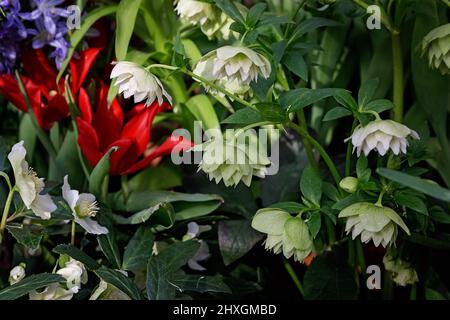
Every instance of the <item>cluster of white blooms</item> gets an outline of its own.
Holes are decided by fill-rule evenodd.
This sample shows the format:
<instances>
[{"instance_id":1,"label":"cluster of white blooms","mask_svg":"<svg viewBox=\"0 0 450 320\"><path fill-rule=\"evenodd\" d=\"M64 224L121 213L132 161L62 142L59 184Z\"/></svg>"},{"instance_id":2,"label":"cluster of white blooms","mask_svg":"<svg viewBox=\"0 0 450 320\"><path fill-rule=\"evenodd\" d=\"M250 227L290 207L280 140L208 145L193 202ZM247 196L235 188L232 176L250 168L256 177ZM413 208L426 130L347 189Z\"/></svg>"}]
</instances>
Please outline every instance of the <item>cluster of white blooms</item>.
<instances>
[{"instance_id":1,"label":"cluster of white blooms","mask_svg":"<svg viewBox=\"0 0 450 320\"><path fill-rule=\"evenodd\" d=\"M165 96L171 105L172 101L172 98L167 92L159 79L149 71L138 64L126 61L121 61L116 63L111 73L110 78L115 80L114 85L118 87L118 92L123 93L125 98L129 98L134 96L134 102L137 103L146 100L144 105L150 106L156 99L161 106Z\"/></svg>"},{"instance_id":2,"label":"cluster of white blooms","mask_svg":"<svg viewBox=\"0 0 450 320\"><path fill-rule=\"evenodd\" d=\"M248 92L252 81L257 81L259 75L267 79L270 75L271 71L271 63L262 55L249 48L241 46L224 46L208 53L196 63L193 73L223 88L229 92L235 94L242 95ZM213 88L204 84L205 88L213 93L220 93Z\"/></svg>"},{"instance_id":3,"label":"cluster of white blooms","mask_svg":"<svg viewBox=\"0 0 450 320\"><path fill-rule=\"evenodd\" d=\"M267 234L267 237L264 243L266 250L270 250L277 254L282 252L287 260L293 256L295 261L303 262L314 250L313 242L307 224L299 217L293 217L287 212L283 210L274 208L259 209L252 221L252 227L258 231Z\"/></svg>"},{"instance_id":4,"label":"cluster of white blooms","mask_svg":"<svg viewBox=\"0 0 450 320\"><path fill-rule=\"evenodd\" d=\"M379 154L383 156L390 150L396 155L402 153L406 154L408 143L407 137L410 136L415 139L419 139L419 136L416 131L410 129L406 126L391 120L375 120L363 127L357 128L353 133L351 137L344 141L351 139L353 146L353 153L356 149L358 158L363 150L366 157L372 150L376 150Z\"/></svg>"},{"instance_id":5,"label":"cluster of white blooms","mask_svg":"<svg viewBox=\"0 0 450 320\"><path fill-rule=\"evenodd\" d=\"M209 38L215 38L227 40L236 34L229 28L233 22L231 18L214 5L206 2L193 0L178 0L175 10L180 17L192 24L200 26L203 33Z\"/></svg>"},{"instance_id":6,"label":"cluster of white blooms","mask_svg":"<svg viewBox=\"0 0 450 320\"><path fill-rule=\"evenodd\" d=\"M34 291L29 294L29 300L71 300L74 294L78 293L81 288L81 284L86 284L88 279L87 273L83 264L80 262L71 258L68 262L65 263L65 267L58 270L56 273L60 275L65 279L65 283L55 283L47 287L41 292Z\"/></svg>"},{"instance_id":7,"label":"cluster of white blooms","mask_svg":"<svg viewBox=\"0 0 450 320\"><path fill-rule=\"evenodd\" d=\"M428 54L429 65L434 69L436 69L440 71L442 75L450 75L450 23L448 23L432 30L425 36L422 42L422 48L423 52Z\"/></svg>"},{"instance_id":8,"label":"cluster of white blooms","mask_svg":"<svg viewBox=\"0 0 450 320\"><path fill-rule=\"evenodd\" d=\"M391 272L392 279L397 285L401 286L405 286L409 284L411 285L419 281L417 273L415 269L411 267L411 264L401 259L394 254L392 252L388 251L383 258L383 262L384 266L387 271Z\"/></svg>"},{"instance_id":9,"label":"cluster of white blooms","mask_svg":"<svg viewBox=\"0 0 450 320\"><path fill-rule=\"evenodd\" d=\"M11 268L9 279L9 283L12 285L21 281L26 275L24 266L21 264L16 266L12 269Z\"/></svg>"},{"instance_id":10,"label":"cluster of white blooms","mask_svg":"<svg viewBox=\"0 0 450 320\"><path fill-rule=\"evenodd\" d=\"M361 234L361 241L367 243L372 240L377 247L381 244L384 248L395 242L398 232L397 225L401 227L408 235L410 234L409 230L401 218L393 209L376 204L365 202L360 202L351 205L342 210L339 214L339 218L347 218L345 230L349 235L351 232L353 240Z\"/></svg>"}]
</instances>

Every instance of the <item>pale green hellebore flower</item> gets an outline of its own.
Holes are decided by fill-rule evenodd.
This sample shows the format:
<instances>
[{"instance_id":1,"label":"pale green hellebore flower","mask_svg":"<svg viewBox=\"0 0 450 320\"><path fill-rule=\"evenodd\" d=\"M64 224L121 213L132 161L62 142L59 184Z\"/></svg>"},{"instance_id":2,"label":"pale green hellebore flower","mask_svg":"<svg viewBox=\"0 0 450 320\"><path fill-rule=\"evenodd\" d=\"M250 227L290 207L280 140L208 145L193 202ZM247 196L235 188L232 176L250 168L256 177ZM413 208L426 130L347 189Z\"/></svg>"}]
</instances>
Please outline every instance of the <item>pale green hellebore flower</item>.
<instances>
[{"instance_id":1,"label":"pale green hellebore flower","mask_svg":"<svg viewBox=\"0 0 450 320\"><path fill-rule=\"evenodd\" d=\"M97 205L96 199L94 195L87 193L80 193L76 190L72 190L68 182L68 177L67 174L64 178L64 183L62 187L62 194L64 199L70 207L75 222L85 229L86 232L97 235L104 234L108 234L108 229L102 226L95 221L90 218L94 218L99 209Z\"/></svg>"},{"instance_id":2,"label":"pale green hellebore flower","mask_svg":"<svg viewBox=\"0 0 450 320\"><path fill-rule=\"evenodd\" d=\"M20 264L11 269L9 277L9 281L10 285L16 284L17 283L21 281L26 275L24 266L21 264Z\"/></svg>"},{"instance_id":3,"label":"pale green hellebore flower","mask_svg":"<svg viewBox=\"0 0 450 320\"><path fill-rule=\"evenodd\" d=\"M357 191L359 182L357 178L349 176L342 179L339 184L340 188L349 193L354 193Z\"/></svg>"},{"instance_id":4,"label":"pale green hellebore flower","mask_svg":"<svg viewBox=\"0 0 450 320\"><path fill-rule=\"evenodd\" d=\"M356 128L351 137L345 140L346 141L351 139L353 146L353 153L356 149L358 158L363 150L365 156L368 156L371 151L374 150L378 152L383 157L390 149L396 156L402 153L406 154L408 143L407 137L410 136L415 139L420 139L420 138L416 131L411 129L406 126L392 120L380 120L380 119L371 122L365 126Z\"/></svg>"},{"instance_id":5,"label":"pale green hellebore flower","mask_svg":"<svg viewBox=\"0 0 450 320\"><path fill-rule=\"evenodd\" d=\"M442 75L450 75L450 23L448 23L432 30L425 36L422 42L422 52L427 53L428 57L428 61L431 68L439 70Z\"/></svg>"},{"instance_id":6,"label":"pale green hellebore flower","mask_svg":"<svg viewBox=\"0 0 450 320\"><path fill-rule=\"evenodd\" d=\"M144 68L140 65L129 61L121 61L119 62L114 62L115 65L111 73L110 78L115 80L114 85L118 87L118 92L123 94L126 99L134 96L134 102L137 103L145 100L145 106L150 106L156 99L159 105L162 105L165 96L171 105L172 103L172 97L168 94L160 80L148 70Z\"/></svg>"},{"instance_id":7,"label":"pale green hellebore flower","mask_svg":"<svg viewBox=\"0 0 450 320\"><path fill-rule=\"evenodd\" d=\"M30 167L25 159L26 155L26 151L23 146L24 142L20 141L13 146L11 151L8 155L8 158L11 164L14 174L16 187L27 209L31 209L33 213L41 218L46 220L51 218L51 214L57 208L49 194L41 195L41 193L44 189L44 179L38 177L35 171Z\"/></svg>"},{"instance_id":8,"label":"pale green hellebore flower","mask_svg":"<svg viewBox=\"0 0 450 320\"><path fill-rule=\"evenodd\" d=\"M268 235L264 243L266 250L271 251L276 254L282 253L288 259L293 256L295 261L303 262L310 254L314 249L313 243L307 224L299 217L293 217L287 212L283 210L275 208L266 208L258 210L251 223L253 229Z\"/></svg>"},{"instance_id":9,"label":"pale green hellebore flower","mask_svg":"<svg viewBox=\"0 0 450 320\"><path fill-rule=\"evenodd\" d=\"M397 285L401 286L412 285L419 281L417 273L411 266L408 262L404 261L397 257L395 257L388 252L387 252L383 259L383 263L386 270L392 272L392 279Z\"/></svg>"},{"instance_id":10,"label":"pale green hellebore flower","mask_svg":"<svg viewBox=\"0 0 450 320\"><path fill-rule=\"evenodd\" d=\"M398 233L397 226L398 225L410 236L410 231L401 218L395 211L390 208L379 205L366 202L360 202L351 205L342 210L339 214L338 218L347 218L345 230L347 234L352 233L352 239L354 239L361 234L361 241L367 243L372 240L377 247L381 244L384 248L395 242Z\"/></svg>"}]
</instances>

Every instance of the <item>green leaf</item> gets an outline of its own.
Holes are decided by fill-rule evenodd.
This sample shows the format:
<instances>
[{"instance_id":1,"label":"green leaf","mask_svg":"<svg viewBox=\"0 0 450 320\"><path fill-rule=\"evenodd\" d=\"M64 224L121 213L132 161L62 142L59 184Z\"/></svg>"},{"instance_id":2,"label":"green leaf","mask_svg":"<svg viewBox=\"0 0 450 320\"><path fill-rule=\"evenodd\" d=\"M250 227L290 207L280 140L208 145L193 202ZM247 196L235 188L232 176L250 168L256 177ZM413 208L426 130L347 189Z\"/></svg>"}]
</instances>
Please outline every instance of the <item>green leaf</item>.
<instances>
[{"instance_id":1,"label":"green leaf","mask_svg":"<svg viewBox=\"0 0 450 320\"><path fill-rule=\"evenodd\" d=\"M27 159L29 160L33 159L34 152L37 139L37 135L30 115L28 114L23 114L19 127L19 134L18 132L19 137L19 141L22 140L24 141L24 147L27 151Z\"/></svg>"},{"instance_id":2,"label":"green leaf","mask_svg":"<svg viewBox=\"0 0 450 320\"><path fill-rule=\"evenodd\" d=\"M216 129L220 128L220 124L215 111L213 105L207 95L195 95L188 100L185 104L190 112L193 114L196 119L202 122L202 126L205 131L211 129Z\"/></svg>"},{"instance_id":3,"label":"green leaf","mask_svg":"<svg viewBox=\"0 0 450 320\"><path fill-rule=\"evenodd\" d=\"M340 104L346 108L350 110L357 110L358 108L358 106L352 95L349 92L342 90L337 92L334 95L334 99Z\"/></svg>"},{"instance_id":4,"label":"green leaf","mask_svg":"<svg viewBox=\"0 0 450 320\"><path fill-rule=\"evenodd\" d=\"M112 228L108 228L109 232L105 235L100 235L96 238L103 253L104 253L108 260L115 269L119 269L121 265L121 258L117 242L116 236L116 232Z\"/></svg>"},{"instance_id":5,"label":"green leaf","mask_svg":"<svg viewBox=\"0 0 450 320\"><path fill-rule=\"evenodd\" d=\"M250 9L246 17L246 24L248 27L252 27L256 25L260 19L265 10L266 10L267 6L265 3L259 3L254 5L250 8Z\"/></svg>"},{"instance_id":6,"label":"green leaf","mask_svg":"<svg viewBox=\"0 0 450 320\"><path fill-rule=\"evenodd\" d=\"M284 55L283 62L286 67L292 72L298 76L304 81L308 81L308 67L305 61L303 56L297 51L289 51Z\"/></svg>"},{"instance_id":7,"label":"green leaf","mask_svg":"<svg viewBox=\"0 0 450 320\"><path fill-rule=\"evenodd\" d=\"M177 166L168 166L164 164L161 164L156 167L150 167L143 170L138 173L131 178L128 182L128 186L130 190L135 191L164 190L171 189L182 185L182 180L180 168Z\"/></svg>"},{"instance_id":8,"label":"green leaf","mask_svg":"<svg viewBox=\"0 0 450 320\"><path fill-rule=\"evenodd\" d=\"M290 213L298 213L306 208L304 205L296 202L279 202L269 206L269 208L277 208L281 209Z\"/></svg>"},{"instance_id":9,"label":"green leaf","mask_svg":"<svg viewBox=\"0 0 450 320\"><path fill-rule=\"evenodd\" d=\"M417 196L413 194L405 192L406 191L399 191L394 196L395 200L399 205L404 206L422 214L426 216L428 216L428 211L424 201Z\"/></svg>"},{"instance_id":10,"label":"green leaf","mask_svg":"<svg viewBox=\"0 0 450 320\"><path fill-rule=\"evenodd\" d=\"M140 211L128 217L124 217L120 215L114 215L113 217L114 221L118 224L132 224L130 225L144 223L155 213L164 205L164 203L160 203L156 205Z\"/></svg>"},{"instance_id":11,"label":"green leaf","mask_svg":"<svg viewBox=\"0 0 450 320\"><path fill-rule=\"evenodd\" d=\"M429 288L426 288L425 291L425 296L426 300L444 300L448 300L444 295L437 291Z\"/></svg>"},{"instance_id":12,"label":"green leaf","mask_svg":"<svg viewBox=\"0 0 450 320\"><path fill-rule=\"evenodd\" d=\"M117 147L112 147L100 160L95 167L92 172L89 178L89 192L92 193L98 197L102 196L102 190L105 182L107 183L106 179L108 175L110 167L110 162L109 160L111 153L117 150Z\"/></svg>"},{"instance_id":13,"label":"green leaf","mask_svg":"<svg viewBox=\"0 0 450 320\"><path fill-rule=\"evenodd\" d=\"M219 221L218 236L220 251L225 265L229 265L243 256L253 248L255 244L259 242L263 238L262 234L254 230L251 226L250 221L246 220L232 220L228 221Z\"/></svg>"},{"instance_id":14,"label":"green leaf","mask_svg":"<svg viewBox=\"0 0 450 320\"><path fill-rule=\"evenodd\" d=\"M384 112L384 111L392 109L394 107L393 103L389 100L385 99L376 99L378 100L374 100L366 104L363 108L363 110L369 110L374 111L378 113Z\"/></svg>"},{"instance_id":15,"label":"green leaf","mask_svg":"<svg viewBox=\"0 0 450 320\"><path fill-rule=\"evenodd\" d=\"M182 202L174 204L175 216L175 221L179 221L196 218L207 215L215 211L215 210L223 203L219 201L214 200L200 203L192 203Z\"/></svg>"},{"instance_id":16,"label":"green leaf","mask_svg":"<svg viewBox=\"0 0 450 320\"><path fill-rule=\"evenodd\" d=\"M177 271L189 261L197 252L200 246L199 242L192 240L188 241L178 242L171 245L166 248L156 256L151 256L148 262L147 269L147 280L146 285L148 298L151 300L169 300L175 298L176 288L171 281L176 271Z\"/></svg>"},{"instance_id":17,"label":"green leaf","mask_svg":"<svg viewBox=\"0 0 450 320\"><path fill-rule=\"evenodd\" d=\"M316 170L309 164L304 170L301 177L300 184L300 188L302 193L305 197L307 199L316 205L320 207L320 200L322 196L322 181L319 176Z\"/></svg>"},{"instance_id":18,"label":"green leaf","mask_svg":"<svg viewBox=\"0 0 450 320\"><path fill-rule=\"evenodd\" d=\"M122 269L134 271L139 270L145 267L149 259L152 254L152 250L154 241L154 236L150 228L143 226L141 226L136 232L131 239L126 247L124 253Z\"/></svg>"},{"instance_id":19,"label":"green leaf","mask_svg":"<svg viewBox=\"0 0 450 320\"><path fill-rule=\"evenodd\" d=\"M80 29L75 30L70 36L70 43L71 45L68 50L66 58L62 64L57 77L56 82L58 82L68 65L74 53L77 46L80 42L86 33L96 21L105 16L116 12L119 6L116 5L104 5L89 12L84 18L81 24Z\"/></svg>"},{"instance_id":20,"label":"green leaf","mask_svg":"<svg viewBox=\"0 0 450 320\"><path fill-rule=\"evenodd\" d=\"M356 166L356 170L357 176L360 181L367 182L369 181L371 174L371 170L372 169L368 168L368 162L367 158L363 155L358 158Z\"/></svg>"},{"instance_id":21,"label":"green leaf","mask_svg":"<svg viewBox=\"0 0 450 320\"><path fill-rule=\"evenodd\" d=\"M121 0L118 6L116 15L115 48L115 53L118 60L124 60L127 54L129 44L133 31L136 19L141 2L141 0Z\"/></svg>"},{"instance_id":22,"label":"green leaf","mask_svg":"<svg viewBox=\"0 0 450 320\"><path fill-rule=\"evenodd\" d=\"M450 214L449 214L442 209L441 207L435 206L431 208L429 212L431 219L439 223L444 224L450 224Z\"/></svg>"},{"instance_id":23,"label":"green leaf","mask_svg":"<svg viewBox=\"0 0 450 320\"><path fill-rule=\"evenodd\" d=\"M227 0L216 0L215 3L222 10L235 21L241 23L241 24L245 24L244 18L243 17L240 12L235 5L233 1Z\"/></svg>"},{"instance_id":24,"label":"green leaf","mask_svg":"<svg viewBox=\"0 0 450 320\"><path fill-rule=\"evenodd\" d=\"M352 112L349 110L343 107L335 107L327 112L324 117L322 121L330 121L334 120L351 115L352 115Z\"/></svg>"},{"instance_id":25,"label":"green leaf","mask_svg":"<svg viewBox=\"0 0 450 320\"><path fill-rule=\"evenodd\" d=\"M339 92L344 90L342 89L326 88L318 89L298 88L285 93L280 96L280 104L284 109L288 109L288 112L295 112L300 110L307 106L308 106L326 98L336 95Z\"/></svg>"},{"instance_id":26,"label":"green leaf","mask_svg":"<svg viewBox=\"0 0 450 320\"><path fill-rule=\"evenodd\" d=\"M115 270L110 269L104 266L103 266L98 269L94 271L96 275L106 282L116 287L127 295L134 300L144 300L144 298L138 287L134 284L132 280L120 272Z\"/></svg>"},{"instance_id":27,"label":"green leaf","mask_svg":"<svg viewBox=\"0 0 450 320\"><path fill-rule=\"evenodd\" d=\"M14 300L19 298L35 290L37 290L57 282L64 281L64 279L62 276L55 274L41 273L43 274L35 274L27 277L15 284L0 290L0 300Z\"/></svg>"},{"instance_id":28,"label":"green leaf","mask_svg":"<svg viewBox=\"0 0 450 320\"><path fill-rule=\"evenodd\" d=\"M358 93L358 103L359 107L364 107L368 102L372 100L378 88L379 84L379 80L380 79L376 78L375 79L371 79L363 83Z\"/></svg>"},{"instance_id":29,"label":"green leaf","mask_svg":"<svg viewBox=\"0 0 450 320\"><path fill-rule=\"evenodd\" d=\"M69 256L78 261L79 261L84 264L86 268L92 271L93 271L99 268L100 266L95 260L79 249L71 245L65 244L60 244L53 249L53 252L60 254L68 255Z\"/></svg>"},{"instance_id":30,"label":"green leaf","mask_svg":"<svg viewBox=\"0 0 450 320\"><path fill-rule=\"evenodd\" d=\"M172 284L182 291L190 291L202 293L209 292L227 293L231 294L232 293L230 289L223 281L223 277L220 275L211 276L191 275L180 274L173 276L172 280Z\"/></svg>"},{"instance_id":31,"label":"green leaf","mask_svg":"<svg viewBox=\"0 0 450 320\"><path fill-rule=\"evenodd\" d=\"M309 268L307 268L304 278L304 298L307 300L333 300L337 299L342 300L353 300L357 298L357 287L353 272L343 257L345 256L334 251L330 252L326 251L322 254L315 258Z\"/></svg>"},{"instance_id":32,"label":"green leaf","mask_svg":"<svg viewBox=\"0 0 450 320\"><path fill-rule=\"evenodd\" d=\"M339 23L333 20L328 19L324 18L319 18L314 17L307 19L299 23L295 29L291 38L291 41L311 31L321 27L333 26L337 26L340 24Z\"/></svg>"},{"instance_id":33,"label":"green leaf","mask_svg":"<svg viewBox=\"0 0 450 320\"><path fill-rule=\"evenodd\" d=\"M5 226L9 232L10 232L17 241L19 243L33 250L37 249L43 237L44 232L43 228L37 225L24 225L16 223L12 223Z\"/></svg>"},{"instance_id":34,"label":"green leaf","mask_svg":"<svg viewBox=\"0 0 450 320\"><path fill-rule=\"evenodd\" d=\"M316 212L312 212L310 217L308 220L308 227L312 237L315 238L319 232L321 227L321 216L320 211L314 211Z\"/></svg>"},{"instance_id":35,"label":"green leaf","mask_svg":"<svg viewBox=\"0 0 450 320\"><path fill-rule=\"evenodd\" d=\"M450 190L443 188L436 183L424 180L420 178L409 175L405 173L385 168L378 168L377 171L378 174L388 179L415 190L423 193L434 198L442 200L450 203Z\"/></svg>"}]
</instances>

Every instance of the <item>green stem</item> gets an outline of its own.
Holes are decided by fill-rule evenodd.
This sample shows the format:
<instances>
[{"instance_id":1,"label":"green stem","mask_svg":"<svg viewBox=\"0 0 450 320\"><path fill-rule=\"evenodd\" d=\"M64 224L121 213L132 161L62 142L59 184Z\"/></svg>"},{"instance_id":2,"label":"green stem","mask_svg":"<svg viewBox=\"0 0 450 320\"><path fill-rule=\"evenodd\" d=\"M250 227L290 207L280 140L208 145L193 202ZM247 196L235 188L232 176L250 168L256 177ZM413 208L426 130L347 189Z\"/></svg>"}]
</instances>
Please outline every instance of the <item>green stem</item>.
<instances>
[{"instance_id":1,"label":"green stem","mask_svg":"<svg viewBox=\"0 0 450 320\"><path fill-rule=\"evenodd\" d=\"M10 190L7 197L4 208L0 225L0 243L2 242L3 238L3 233L6 226L7 219L10 209L13 198L14 192L16 191L15 187L14 187L10 189Z\"/></svg>"},{"instance_id":2,"label":"green stem","mask_svg":"<svg viewBox=\"0 0 450 320\"><path fill-rule=\"evenodd\" d=\"M358 263L361 268L362 273L364 274L366 270L366 264L363 247L361 241L357 240L355 243L357 259Z\"/></svg>"},{"instance_id":3,"label":"green stem","mask_svg":"<svg viewBox=\"0 0 450 320\"><path fill-rule=\"evenodd\" d=\"M285 259L284 262L284 266L290 276L296 287L300 293L303 298L304 295L304 290L302 285L300 281L292 267L287 259Z\"/></svg>"},{"instance_id":4,"label":"green stem","mask_svg":"<svg viewBox=\"0 0 450 320\"><path fill-rule=\"evenodd\" d=\"M417 284L413 284L411 287L410 296L410 300L416 300L417 298Z\"/></svg>"},{"instance_id":5,"label":"green stem","mask_svg":"<svg viewBox=\"0 0 450 320\"><path fill-rule=\"evenodd\" d=\"M384 300L392 300L393 296L393 282L391 278L391 272L387 271L385 272L384 285L384 290L383 294L384 296Z\"/></svg>"},{"instance_id":6,"label":"green stem","mask_svg":"<svg viewBox=\"0 0 450 320\"><path fill-rule=\"evenodd\" d=\"M346 158L345 165L345 176L350 176L351 172L351 167L352 149L352 144L350 140L347 144ZM357 125L358 121L359 120L355 119L353 121L352 128L351 132L353 133Z\"/></svg>"},{"instance_id":7,"label":"green stem","mask_svg":"<svg viewBox=\"0 0 450 320\"><path fill-rule=\"evenodd\" d=\"M310 142L317 150L327 165L334 179L337 186L338 186L341 179L340 175L338 171L333 162L325 150L318 141L317 141L309 135L309 133L299 126L294 123L291 122L287 124L287 125L294 130L301 136Z\"/></svg>"},{"instance_id":8,"label":"green stem","mask_svg":"<svg viewBox=\"0 0 450 320\"><path fill-rule=\"evenodd\" d=\"M393 65L393 104L394 102L393 116L394 120L398 122L402 122L403 118L403 109L404 99L403 95L404 85L404 79L403 60L401 44L400 37L398 34L392 34L391 37L392 43Z\"/></svg>"},{"instance_id":9,"label":"green stem","mask_svg":"<svg viewBox=\"0 0 450 320\"><path fill-rule=\"evenodd\" d=\"M75 236L76 224L75 220L72 220L71 227L71 245L75 246Z\"/></svg>"},{"instance_id":10,"label":"green stem","mask_svg":"<svg viewBox=\"0 0 450 320\"><path fill-rule=\"evenodd\" d=\"M121 176L121 187L122 191L125 201L126 201L129 195L128 179L126 175L122 175L124 176Z\"/></svg>"},{"instance_id":11,"label":"green stem","mask_svg":"<svg viewBox=\"0 0 450 320\"><path fill-rule=\"evenodd\" d=\"M30 101L27 92L21 79L20 75L16 69L15 75L21 92L24 98L25 103L27 107L28 113L30 115L34 128L39 139L53 161L56 159L57 153L54 147L46 133L42 129L39 125L32 109Z\"/></svg>"},{"instance_id":12,"label":"green stem","mask_svg":"<svg viewBox=\"0 0 450 320\"><path fill-rule=\"evenodd\" d=\"M380 7L381 11L381 23L393 34L398 34L399 32L393 25L389 17L382 7ZM353 2L361 7L366 10L370 6L365 1L361 0L353 0Z\"/></svg>"},{"instance_id":13,"label":"green stem","mask_svg":"<svg viewBox=\"0 0 450 320\"><path fill-rule=\"evenodd\" d=\"M329 244L330 246L336 243L336 237L334 227L331 220L327 217L325 217L325 222L328 236Z\"/></svg>"},{"instance_id":14,"label":"green stem","mask_svg":"<svg viewBox=\"0 0 450 320\"><path fill-rule=\"evenodd\" d=\"M315 159L313 151L311 144L308 140L304 138L303 141L308 160L314 169L318 170L318 165ZM308 132L308 129L306 123L306 118L303 109L297 113L297 114L299 125L304 131Z\"/></svg>"}]
</instances>

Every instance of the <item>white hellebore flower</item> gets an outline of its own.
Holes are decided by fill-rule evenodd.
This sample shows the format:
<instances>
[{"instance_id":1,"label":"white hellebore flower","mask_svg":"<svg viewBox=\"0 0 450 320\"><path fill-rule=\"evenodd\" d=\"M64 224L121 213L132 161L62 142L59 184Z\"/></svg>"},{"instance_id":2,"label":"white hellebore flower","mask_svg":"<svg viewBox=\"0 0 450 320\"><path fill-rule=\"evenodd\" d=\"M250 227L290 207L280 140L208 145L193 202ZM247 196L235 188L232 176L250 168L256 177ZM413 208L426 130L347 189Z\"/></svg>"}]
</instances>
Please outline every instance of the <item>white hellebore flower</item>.
<instances>
[{"instance_id":1,"label":"white hellebore flower","mask_svg":"<svg viewBox=\"0 0 450 320\"><path fill-rule=\"evenodd\" d=\"M26 275L24 267L23 268L22 264L15 266L10 272L9 281L10 285L12 285L21 281Z\"/></svg>"},{"instance_id":2,"label":"white hellebore flower","mask_svg":"<svg viewBox=\"0 0 450 320\"><path fill-rule=\"evenodd\" d=\"M8 156L10 162L14 173L16 187L27 209L31 209L34 213L42 219L50 219L51 213L57 208L49 194L44 195L40 195L44 188L44 179L38 177L35 171L30 167L25 159L26 151L23 145L24 141L20 141L13 146L11 151Z\"/></svg>"},{"instance_id":3,"label":"white hellebore flower","mask_svg":"<svg viewBox=\"0 0 450 320\"><path fill-rule=\"evenodd\" d=\"M202 266L198 262L206 260L210 257L210 253L208 244L202 240L197 240L200 242L200 246L198 250L194 256L188 261L188 265L192 270L201 271L207 270ZM199 238L198 237L201 233L206 232L212 229L212 227L208 225L199 225L195 222L189 222L188 225L188 229L187 233L183 237L183 241Z\"/></svg>"},{"instance_id":4,"label":"white hellebore flower","mask_svg":"<svg viewBox=\"0 0 450 320\"><path fill-rule=\"evenodd\" d=\"M62 194L64 199L68 204L71 210L74 217L75 222L77 223L86 230L86 232L93 234L108 234L108 229L100 225L95 221L90 218L95 217L95 216L99 209L94 195L87 193L79 193L79 191L70 189L71 188L68 182L68 177L67 174L64 178L64 183L62 187Z\"/></svg>"},{"instance_id":5,"label":"white hellebore flower","mask_svg":"<svg viewBox=\"0 0 450 320\"><path fill-rule=\"evenodd\" d=\"M65 265L65 267L58 270L56 273L62 276L66 279L66 284L67 288L75 293L77 293L81 287L81 284L87 283L88 277L86 270L84 266L81 262L71 258Z\"/></svg>"},{"instance_id":6,"label":"white hellebore flower","mask_svg":"<svg viewBox=\"0 0 450 320\"><path fill-rule=\"evenodd\" d=\"M392 120L383 120L379 119L371 122L365 126L357 128L353 133L351 137L344 141L351 139L353 146L353 152L356 148L358 158L361 154L362 150L367 157L371 150L376 150L382 157L391 149L395 155L402 153L406 154L408 143L407 137L410 136L416 139L420 139L418 133L404 125L403 125Z\"/></svg>"},{"instance_id":7,"label":"white hellebore flower","mask_svg":"<svg viewBox=\"0 0 450 320\"><path fill-rule=\"evenodd\" d=\"M251 81L258 81L258 74L267 79L270 75L271 71L271 66L269 61L262 55L249 48L240 46L224 46L213 51L207 54L198 61L194 68L193 73L224 88L226 90L234 94L244 94L249 90ZM214 89L205 85L206 89L214 92Z\"/></svg>"},{"instance_id":8,"label":"white hellebore flower","mask_svg":"<svg viewBox=\"0 0 450 320\"><path fill-rule=\"evenodd\" d=\"M383 259L383 263L386 270L391 272L392 279L397 285L401 286L405 286L409 284L413 285L415 283L419 281L417 273L415 269L411 267L411 264L397 257L388 251L385 255Z\"/></svg>"},{"instance_id":9,"label":"white hellebore flower","mask_svg":"<svg viewBox=\"0 0 450 320\"><path fill-rule=\"evenodd\" d=\"M71 300L73 296L76 292L73 291L75 290L67 290L62 287L59 283L54 283L44 289L43 291L39 292L36 291L30 292L29 296L29 300Z\"/></svg>"},{"instance_id":10,"label":"white hellebore flower","mask_svg":"<svg viewBox=\"0 0 450 320\"><path fill-rule=\"evenodd\" d=\"M361 241L368 244L372 239L377 248L381 243L384 248L395 242L398 233L397 226L398 225L410 236L410 231L399 215L392 209L388 207L384 207L378 204L374 204L366 202L359 202L351 205L342 210L339 214L338 218L347 218L345 230L347 234L351 233L353 239L354 239L361 234Z\"/></svg>"},{"instance_id":11,"label":"white hellebore flower","mask_svg":"<svg viewBox=\"0 0 450 320\"><path fill-rule=\"evenodd\" d=\"M170 104L172 104L172 98L165 90L160 80L148 70L144 68L140 65L132 62L125 61L116 62L110 76L110 79L117 78L113 84L119 88L118 92L123 93L125 98L129 98L134 95L134 102L137 103L146 100L145 105L149 106L157 99L160 106L163 102L163 97L166 97Z\"/></svg>"}]
</instances>

